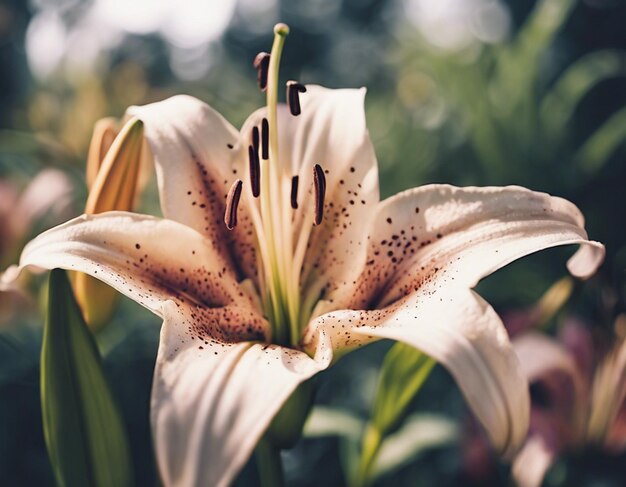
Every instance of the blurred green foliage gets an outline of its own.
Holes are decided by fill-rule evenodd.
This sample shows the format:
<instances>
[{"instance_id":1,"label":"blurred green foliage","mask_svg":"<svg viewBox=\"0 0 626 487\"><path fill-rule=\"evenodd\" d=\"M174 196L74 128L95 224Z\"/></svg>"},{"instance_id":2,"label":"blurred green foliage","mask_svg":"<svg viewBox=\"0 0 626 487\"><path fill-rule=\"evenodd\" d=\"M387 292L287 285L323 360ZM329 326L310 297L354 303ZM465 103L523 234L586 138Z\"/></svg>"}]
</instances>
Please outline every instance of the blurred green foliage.
<instances>
[{"instance_id":1,"label":"blurred green foliage","mask_svg":"<svg viewBox=\"0 0 626 487\"><path fill-rule=\"evenodd\" d=\"M539 188L562 193L581 185L585 179L600 169L626 137L626 127L622 122L626 108L617 107L614 113L584 137L575 140L571 128L571 119L580 103L591 90L603 81L613 78L626 79L626 52L613 49L595 50L562 67L553 79L544 79L542 61L577 2L573 0L540 0L511 40L498 44L470 49L445 56L417 38L412 42L403 43L398 52L399 77L398 90L410 102L420 91L420 84L429 84L434 89L419 103L436 105L439 110L449 110L450 115L436 131L443 132L445 123L460 132L460 143L468 145L479 168L480 179L497 184L536 185L540 175Z\"/></svg>"},{"instance_id":2,"label":"blurred green foliage","mask_svg":"<svg viewBox=\"0 0 626 487\"><path fill-rule=\"evenodd\" d=\"M42 167L57 166L72 176L76 186L77 213L85 201L84 164L93 122L106 115L121 116L128 105L150 102L182 91L205 99L236 125L263 102L250 64L256 53L269 47L273 22L281 19L292 27L283 62L284 78L336 87L367 85L366 115L379 160L383 196L430 181L458 184L519 184L567 197L576 203L586 216L591 237L607 244L607 261L598 277L578 288L567 306L606 333L617 315L626 311L626 227L620 223L626 213L623 185L626 180L626 57L626 4L617 0L508 0L504 5L510 16L510 33L498 42L487 42L476 37L462 48L451 50L434 45L407 14L415 0L328 0L261 2L253 9L249 0L240 0L223 35L189 62L183 59L191 53L171 44L160 33L126 34L119 41L106 46L89 69L62 63L45 78L33 76L26 57L26 34L43 10L53 11L68 29L77 24L93 3L79 0L28 2L2 0L0 12L0 178L22 189ZM5 485L52 485L52 475L45 451L39 405L38 357L43 319L33 311L32 300L17 320L0 331L0 484ZM421 390L405 407L410 418L396 431L419 439L434 422L414 422L416 411L434 411L461 424L454 436L465 440L432 443L430 448L403 447L398 467L384 469L375 485L506 485L508 467L469 439L480 435L465 414L462 398L446 371L437 367ZM150 382L159 332L157 320L125 300L111 325L96 337L104 358L104 368L127 427L138 486L156 484L148 420ZM349 356L320 378L317 405L348 412L355 421L346 420L342 427L366 424L373 407L379 368L389 347L381 342ZM284 455L288 485L343 485L358 455L359 441L330 427L326 434L310 435ZM480 284L479 291L500 311L531 304L563 273L567 250L553 250L515 264ZM565 460L548 480L554 485L573 485L578 460ZM208 58L209 70L194 79L182 79L175 67L184 61L193 66ZM144 211L158 211L154 186L141 200ZM240 478L240 485L253 485L254 467L250 465ZM605 465L591 455L585 464L588 472Z\"/></svg>"}]
</instances>

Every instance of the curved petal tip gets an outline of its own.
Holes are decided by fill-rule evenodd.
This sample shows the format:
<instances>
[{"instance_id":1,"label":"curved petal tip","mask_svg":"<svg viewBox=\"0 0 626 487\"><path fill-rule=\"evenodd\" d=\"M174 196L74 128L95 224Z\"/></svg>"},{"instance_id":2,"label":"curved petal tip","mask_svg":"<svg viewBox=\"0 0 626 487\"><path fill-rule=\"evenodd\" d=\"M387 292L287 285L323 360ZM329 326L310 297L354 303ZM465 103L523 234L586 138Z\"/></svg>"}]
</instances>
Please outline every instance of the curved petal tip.
<instances>
[{"instance_id":1,"label":"curved petal tip","mask_svg":"<svg viewBox=\"0 0 626 487\"><path fill-rule=\"evenodd\" d=\"M0 292L7 292L19 290L19 286L17 282L24 268L16 265L11 265L13 266L8 267L4 273L0 274Z\"/></svg>"},{"instance_id":2,"label":"curved petal tip","mask_svg":"<svg viewBox=\"0 0 626 487\"><path fill-rule=\"evenodd\" d=\"M586 244L581 246L577 252L568 260L567 267L570 273L577 278L585 280L593 276L604 260L605 256L605 247L600 242L590 241Z\"/></svg>"}]
</instances>

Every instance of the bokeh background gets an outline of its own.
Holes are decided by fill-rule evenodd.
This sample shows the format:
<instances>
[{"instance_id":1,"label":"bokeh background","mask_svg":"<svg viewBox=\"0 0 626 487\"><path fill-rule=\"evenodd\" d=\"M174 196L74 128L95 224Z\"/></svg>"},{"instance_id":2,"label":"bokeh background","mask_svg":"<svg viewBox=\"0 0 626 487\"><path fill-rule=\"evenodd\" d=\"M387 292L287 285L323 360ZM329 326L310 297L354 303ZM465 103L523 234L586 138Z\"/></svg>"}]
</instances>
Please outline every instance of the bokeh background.
<instances>
[{"instance_id":1,"label":"bokeh background","mask_svg":"<svg viewBox=\"0 0 626 487\"><path fill-rule=\"evenodd\" d=\"M17 260L22 244L41 229L80 213L85 201L84 164L94 122L107 115L121 116L128 105L155 101L176 93L189 93L209 102L238 127L251 111L263 103L251 64L256 53L270 48L272 27L279 19L292 27L284 55L283 78L335 87L367 86L366 116L380 165L382 197L424 183L443 182L461 185L517 184L563 196L575 202L586 216L590 236L607 244L607 259L597 278L576 286L565 308L545 326L553 334L563 320L574 315L588 326L598 344L610 342L617 316L626 311L626 143L626 2L620 0L189 0L182 2L163 0L0 0L0 263L3 268ZM437 367L411 408L415 422L412 438L378 479L377 485L509 485L509 466L489 453L452 379ZM36 291L31 297L5 296L0 297L0 484L4 486L54 486L42 436L38 372L42 322ZM148 410L151 377L160 325L152 315L124 299L113 323L97 336L110 382L123 413L133 450L137 485L158 485L150 442ZM565 275L564 262L573 249L550 250L512 265L481 283L478 289L504 317L533 305L551 284ZM368 418L380 365L389 344L382 342L353 353L320 378L316 404L348 411L356 419ZM342 485L355 455L353 442L324 433L322 424L284 456L289 486ZM625 458L585 450L562 458L548 474L547 485L626 485ZM38 187L25 194L33 179L45 169L62 171ZM156 211L156 190L149 186L142 199L142 209ZM34 210L32 201L56 190L60 197ZM249 464L238 483L254 486L254 464Z\"/></svg>"}]
</instances>

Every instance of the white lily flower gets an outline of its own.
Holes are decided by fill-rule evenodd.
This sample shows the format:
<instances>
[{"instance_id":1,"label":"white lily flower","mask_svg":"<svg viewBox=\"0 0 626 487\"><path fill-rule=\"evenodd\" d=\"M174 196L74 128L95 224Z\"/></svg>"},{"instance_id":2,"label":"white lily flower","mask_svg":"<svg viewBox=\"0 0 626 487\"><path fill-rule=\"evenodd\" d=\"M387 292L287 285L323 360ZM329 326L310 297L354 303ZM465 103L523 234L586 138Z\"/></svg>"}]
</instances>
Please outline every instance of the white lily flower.
<instances>
[{"instance_id":1,"label":"white lily flower","mask_svg":"<svg viewBox=\"0 0 626 487\"><path fill-rule=\"evenodd\" d=\"M528 424L529 404L527 384L498 315L471 288L484 276L518 258L538 250L564 244L585 244L569 262L571 272L582 277L593 273L603 258L603 245L588 241L580 211L568 201L522 188L458 188L446 185L429 185L403 192L380 203L376 159L366 126L363 108L365 89L327 89L317 86L289 85L290 110L277 103L278 66L287 27L279 23L267 72L267 107L254 113L239 132L207 104L185 95L129 110L128 115L142 119L155 163L164 218L119 212L82 216L37 237L24 249L19 267L64 268L87 273L103 281L163 318L152 396L152 423L155 448L163 483L168 486L229 485L283 404L300 384L329 366L339 353L381 338L400 340L421 349L449 369L497 450L510 454L523 442ZM295 116L294 104L301 102L301 115Z\"/></svg>"}]
</instances>

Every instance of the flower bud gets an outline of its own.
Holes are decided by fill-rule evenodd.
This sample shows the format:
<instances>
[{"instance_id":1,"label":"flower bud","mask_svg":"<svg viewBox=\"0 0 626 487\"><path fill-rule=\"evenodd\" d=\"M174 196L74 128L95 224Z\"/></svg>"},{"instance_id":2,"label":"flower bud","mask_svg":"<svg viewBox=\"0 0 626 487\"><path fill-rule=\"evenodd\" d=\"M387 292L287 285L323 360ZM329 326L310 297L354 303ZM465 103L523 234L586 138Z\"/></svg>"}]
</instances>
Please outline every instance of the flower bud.
<instances>
[{"instance_id":1,"label":"flower bud","mask_svg":"<svg viewBox=\"0 0 626 487\"><path fill-rule=\"evenodd\" d=\"M108 151L119 132L119 124L118 120L112 117L109 117L98 120L95 124L88 152L86 170L87 189L91 189L96 178L99 170Z\"/></svg>"},{"instance_id":2,"label":"flower bud","mask_svg":"<svg viewBox=\"0 0 626 487\"><path fill-rule=\"evenodd\" d=\"M134 117L126 123L119 133L114 136L116 130L109 119L101 120L95 127L87 163L87 181L90 189L85 208L85 214L95 214L113 210L132 211L139 186L138 182L142 163L142 150L144 142L143 131L143 123ZM86 321L92 329L96 330L108 323L115 309L118 295L113 288L85 274L76 273L73 280L75 294ZM97 168L96 175L90 174Z\"/></svg>"}]
</instances>

